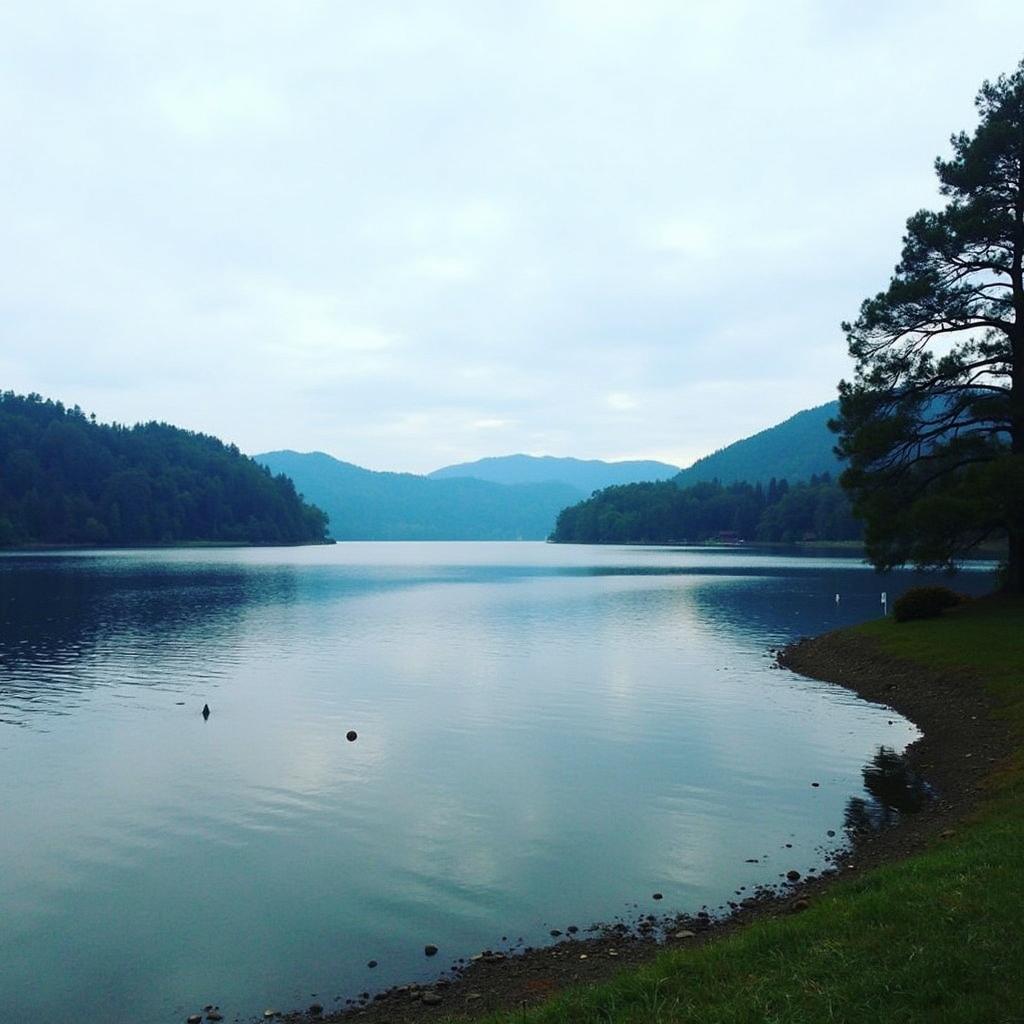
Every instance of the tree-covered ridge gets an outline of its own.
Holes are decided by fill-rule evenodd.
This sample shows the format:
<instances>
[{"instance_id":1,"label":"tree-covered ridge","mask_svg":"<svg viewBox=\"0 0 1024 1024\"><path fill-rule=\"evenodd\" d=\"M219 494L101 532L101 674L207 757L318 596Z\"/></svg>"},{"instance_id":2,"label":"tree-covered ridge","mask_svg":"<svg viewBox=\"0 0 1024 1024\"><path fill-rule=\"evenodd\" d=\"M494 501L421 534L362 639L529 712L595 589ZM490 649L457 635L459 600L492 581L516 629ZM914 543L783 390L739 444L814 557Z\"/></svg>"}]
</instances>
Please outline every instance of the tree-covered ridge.
<instances>
[{"instance_id":1,"label":"tree-covered ridge","mask_svg":"<svg viewBox=\"0 0 1024 1024\"><path fill-rule=\"evenodd\" d=\"M138 544L201 541L258 543L262 544L323 542L327 524L325 513L303 501L287 476L275 476L236 449L213 437L154 422L132 426L100 424L76 406L71 408L33 393L24 397L7 391L0 395L0 545L35 543L56 544Z\"/></svg>"},{"instance_id":2,"label":"tree-covered ridge","mask_svg":"<svg viewBox=\"0 0 1024 1024\"><path fill-rule=\"evenodd\" d=\"M813 475L838 473L842 467L834 451L835 439L829 428L829 421L838 413L838 402L833 402L801 411L784 421L754 435L742 439L699 459L674 478L679 487L717 480L725 484L743 482L768 484L770 479L807 480Z\"/></svg>"},{"instance_id":3,"label":"tree-covered ridge","mask_svg":"<svg viewBox=\"0 0 1024 1024\"><path fill-rule=\"evenodd\" d=\"M282 451L259 454L255 459L275 472L286 472L304 492L330 515L332 537L337 540L538 540L548 537L559 511L582 497L581 492L564 483L502 484L471 478L438 479L406 473L373 471L338 460L322 452L303 453Z\"/></svg>"},{"instance_id":4,"label":"tree-covered ridge","mask_svg":"<svg viewBox=\"0 0 1024 1024\"><path fill-rule=\"evenodd\" d=\"M829 474L811 477L810 481L791 485L785 480L771 479L767 487L743 482L724 485L715 480L680 489L673 481L625 485L608 488L561 512L551 539L566 543L660 543L697 542L715 539L781 542L808 540L859 540L862 532L860 524L853 518L848 500Z\"/></svg>"}]
</instances>

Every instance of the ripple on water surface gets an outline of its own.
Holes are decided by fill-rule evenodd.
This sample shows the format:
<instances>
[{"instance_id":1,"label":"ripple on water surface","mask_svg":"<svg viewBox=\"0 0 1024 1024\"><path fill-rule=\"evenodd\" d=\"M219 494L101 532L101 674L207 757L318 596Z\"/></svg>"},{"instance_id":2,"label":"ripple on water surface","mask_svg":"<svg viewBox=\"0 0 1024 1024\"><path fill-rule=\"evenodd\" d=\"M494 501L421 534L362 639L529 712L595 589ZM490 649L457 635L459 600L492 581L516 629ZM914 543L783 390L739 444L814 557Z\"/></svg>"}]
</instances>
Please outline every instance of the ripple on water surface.
<instances>
[{"instance_id":1,"label":"ripple on water surface","mask_svg":"<svg viewBox=\"0 0 1024 1024\"><path fill-rule=\"evenodd\" d=\"M916 734L907 721L839 690L774 670L765 648L875 613L881 585L894 596L911 575L880 580L851 560L762 557L753 552L569 548L529 544L363 545L311 549L137 552L0 559L0 774L5 814L0 846L0 987L11 1019L97 1020L126 1005L140 1024L174 1019L180 1008L217 1002L233 1016L303 1004L309 992L338 993L430 976L440 967L422 956L426 941L451 958L498 945L503 934L539 944L566 923L610 919L661 891L660 910L718 906L737 890L821 864L822 847L841 842L844 827L878 827L925 795L922 784L899 782L898 753Z\"/></svg>"}]
</instances>

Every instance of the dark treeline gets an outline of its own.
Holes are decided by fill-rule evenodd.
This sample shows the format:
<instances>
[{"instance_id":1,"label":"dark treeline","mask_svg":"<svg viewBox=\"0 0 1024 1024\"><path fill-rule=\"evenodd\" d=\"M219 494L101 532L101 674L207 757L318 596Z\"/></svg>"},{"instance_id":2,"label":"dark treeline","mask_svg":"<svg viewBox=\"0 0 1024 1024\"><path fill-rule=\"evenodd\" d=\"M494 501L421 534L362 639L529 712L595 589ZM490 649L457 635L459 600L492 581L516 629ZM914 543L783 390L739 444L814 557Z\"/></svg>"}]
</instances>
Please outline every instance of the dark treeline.
<instances>
[{"instance_id":1,"label":"dark treeline","mask_svg":"<svg viewBox=\"0 0 1024 1024\"><path fill-rule=\"evenodd\" d=\"M566 543L642 543L697 542L713 539L783 542L807 540L860 540L863 527L853 517L846 495L827 473L796 484L772 479L767 487L740 482L724 486L716 480L681 488L671 481L613 486L597 492L590 498L560 512L551 540Z\"/></svg>"},{"instance_id":2,"label":"dark treeline","mask_svg":"<svg viewBox=\"0 0 1024 1024\"><path fill-rule=\"evenodd\" d=\"M37 395L20 396L10 392L0 394L0 545L34 544L127 544L199 541L265 543L323 542L328 521L321 510L302 501L288 477L274 475L219 439L154 422L132 426L100 424L76 407L70 408Z\"/></svg>"}]
</instances>

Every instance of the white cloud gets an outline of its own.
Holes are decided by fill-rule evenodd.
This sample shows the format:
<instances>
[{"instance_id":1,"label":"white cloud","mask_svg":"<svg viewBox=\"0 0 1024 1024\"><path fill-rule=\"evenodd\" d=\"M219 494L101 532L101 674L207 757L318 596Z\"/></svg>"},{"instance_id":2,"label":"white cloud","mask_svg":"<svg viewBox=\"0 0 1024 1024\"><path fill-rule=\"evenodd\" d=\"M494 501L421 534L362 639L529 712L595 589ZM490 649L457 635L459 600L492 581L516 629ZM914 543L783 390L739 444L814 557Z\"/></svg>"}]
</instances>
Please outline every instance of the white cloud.
<instances>
[{"instance_id":1,"label":"white cloud","mask_svg":"<svg viewBox=\"0 0 1024 1024\"><path fill-rule=\"evenodd\" d=\"M639 403L632 395L622 392L614 392L607 395L606 401L609 408L615 411L622 412L632 411L638 407Z\"/></svg>"},{"instance_id":2,"label":"white cloud","mask_svg":"<svg viewBox=\"0 0 1024 1024\"><path fill-rule=\"evenodd\" d=\"M201 74L188 74L158 85L156 93L158 107L176 132L188 138L207 142L226 136L253 131L263 133L276 131L285 126L288 114L286 105L281 96L257 78L245 74L224 78L204 79Z\"/></svg>"},{"instance_id":3,"label":"white cloud","mask_svg":"<svg viewBox=\"0 0 1024 1024\"><path fill-rule=\"evenodd\" d=\"M1024 6L993 0L986 14L1002 31L964 50L959 8L917 0L898 5L680 4L666 0L506 4L449 0L411 7L190 0L147 10L106 0L7 5L0 12L0 106L6 153L0 165L0 212L7 242L0 272L0 357L5 386L48 393L118 420L156 417L220 434L247 449L318 448L376 468L426 468L510 449L596 457L655 456L682 463L831 395L848 366L837 324L886 282L908 214L937 200L930 163L953 131L973 124L972 96L983 78L1011 68L1020 57Z\"/></svg>"}]
</instances>

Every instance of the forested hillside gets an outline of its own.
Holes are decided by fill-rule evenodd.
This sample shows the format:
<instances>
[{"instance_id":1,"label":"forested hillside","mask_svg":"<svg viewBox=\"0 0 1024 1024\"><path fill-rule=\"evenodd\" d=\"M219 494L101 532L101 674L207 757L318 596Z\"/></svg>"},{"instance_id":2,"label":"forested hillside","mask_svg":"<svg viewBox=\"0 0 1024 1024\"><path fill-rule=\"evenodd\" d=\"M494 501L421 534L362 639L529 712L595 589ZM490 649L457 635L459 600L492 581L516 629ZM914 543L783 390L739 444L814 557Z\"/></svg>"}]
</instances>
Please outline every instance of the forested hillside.
<instances>
[{"instance_id":1,"label":"forested hillside","mask_svg":"<svg viewBox=\"0 0 1024 1024\"><path fill-rule=\"evenodd\" d=\"M594 491L609 486L667 479L679 473L678 467L652 460L635 460L612 462L593 459L585 460L569 457L516 455L485 458L472 462L443 467L428 474L431 479L445 479L467 477L505 484L543 483L560 482L578 490L580 498L588 496Z\"/></svg>"},{"instance_id":2,"label":"forested hillside","mask_svg":"<svg viewBox=\"0 0 1024 1024\"><path fill-rule=\"evenodd\" d=\"M791 485L785 480L770 480L767 487L743 482L724 485L716 481L681 488L673 481L634 484L608 488L560 513L551 540L568 543L644 543L699 542L715 538L771 542L789 542L805 540L860 540L862 527L853 517L844 493L828 474L811 477L810 481Z\"/></svg>"},{"instance_id":3,"label":"forested hillside","mask_svg":"<svg viewBox=\"0 0 1024 1024\"><path fill-rule=\"evenodd\" d=\"M507 485L469 478L437 479L405 473L371 471L318 452L279 451L256 455L257 460L274 471L287 473L302 491L330 514L330 535L337 540L486 540L545 539L550 532L560 510L580 499L580 492L564 483Z\"/></svg>"},{"instance_id":4,"label":"forested hillside","mask_svg":"<svg viewBox=\"0 0 1024 1024\"><path fill-rule=\"evenodd\" d=\"M219 439L154 422L132 426L99 424L79 410L36 395L20 396L8 391L0 396L0 544L140 544L197 541L264 543L298 543L323 542L327 523L324 513L302 501L289 478L276 476Z\"/></svg>"},{"instance_id":5,"label":"forested hillside","mask_svg":"<svg viewBox=\"0 0 1024 1024\"><path fill-rule=\"evenodd\" d=\"M743 481L767 485L772 477L794 481L807 481L814 475L830 474L837 477L842 467L833 450L837 440L828 427L828 422L838 414L838 402L831 402L824 405L801 411L783 422L732 444L698 460L689 467L681 471L675 479L678 486L689 486L699 482L717 480L725 484Z\"/></svg>"}]
</instances>

